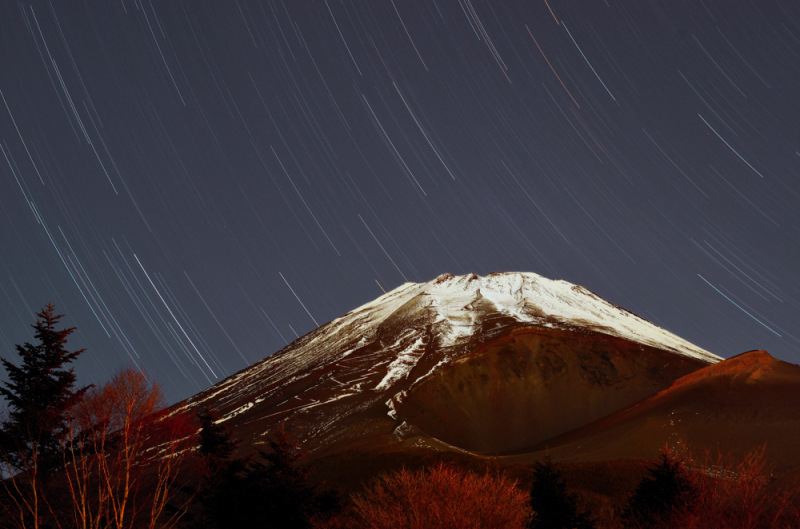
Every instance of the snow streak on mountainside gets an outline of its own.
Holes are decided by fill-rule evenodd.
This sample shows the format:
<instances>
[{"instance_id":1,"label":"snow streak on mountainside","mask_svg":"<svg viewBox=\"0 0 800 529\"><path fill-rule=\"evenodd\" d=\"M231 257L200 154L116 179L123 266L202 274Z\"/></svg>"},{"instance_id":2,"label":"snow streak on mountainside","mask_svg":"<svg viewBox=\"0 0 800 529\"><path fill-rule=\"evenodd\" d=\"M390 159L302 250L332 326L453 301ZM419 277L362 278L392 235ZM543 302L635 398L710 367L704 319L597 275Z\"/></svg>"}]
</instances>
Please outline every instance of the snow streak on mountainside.
<instances>
[{"instance_id":1,"label":"snow streak on mountainside","mask_svg":"<svg viewBox=\"0 0 800 529\"><path fill-rule=\"evenodd\" d=\"M497 273L481 277L474 274L459 276L444 274L429 282L417 284L409 282L305 335L277 353L190 399L187 404L197 407L211 401L223 414L222 419L227 420L247 412L262 402L284 413L308 410L332 403L343 405L348 397L373 395L369 400L382 403L469 351L476 345L513 328L528 325L579 332L597 332L622 338L701 361L707 364L719 362L720 358L627 311L607 302L586 289L561 280L550 280L533 273ZM313 393L327 395L323 400L309 396Z\"/></svg>"}]
</instances>

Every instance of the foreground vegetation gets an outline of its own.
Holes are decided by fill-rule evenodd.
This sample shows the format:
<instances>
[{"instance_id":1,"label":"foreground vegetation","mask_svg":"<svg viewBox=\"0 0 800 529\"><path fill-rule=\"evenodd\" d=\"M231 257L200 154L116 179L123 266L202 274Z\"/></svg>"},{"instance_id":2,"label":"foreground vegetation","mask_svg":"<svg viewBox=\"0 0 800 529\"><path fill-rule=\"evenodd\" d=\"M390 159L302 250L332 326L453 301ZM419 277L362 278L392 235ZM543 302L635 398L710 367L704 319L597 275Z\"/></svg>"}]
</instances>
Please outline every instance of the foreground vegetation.
<instances>
[{"instance_id":1,"label":"foreground vegetation","mask_svg":"<svg viewBox=\"0 0 800 529\"><path fill-rule=\"evenodd\" d=\"M192 420L180 414L166 412L163 393L158 385L150 383L144 373L133 368L123 369L103 386L76 388L74 370L66 368L84 351L67 351L66 343L74 328L56 329L60 317L50 304L40 312L33 327L37 344L17 345L19 365L1 358L9 379L0 390L8 405L7 417L0 424L0 528L39 528L124 529L136 527L174 527L180 519L182 507L176 489L182 479L181 468L194 442ZM183 505L192 498L184 494Z\"/></svg>"},{"instance_id":2,"label":"foreground vegetation","mask_svg":"<svg viewBox=\"0 0 800 529\"><path fill-rule=\"evenodd\" d=\"M33 326L37 343L17 346L18 363L0 359L9 376L0 391L9 408L0 422L0 529L136 529L140 528L231 529L235 528L328 529L520 529L524 528L553 529L630 528L747 529L800 527L794 485L778 487L766 466L763 448L741 458L675 452L667 447L626 487L623 480L612 483L607 473L554 463L547 457L516 475L511 469L466 470L457 464L432 461L415 469L406 468L376 476L347 495L315 480L304 454L284 429L268 441L266 449L246 457L236 457L238 440L206 409L195 418L165 407L162 390L137 369L125 368L100 387L76 387L76 376L67 366L84 351L67 351L66 342L73 329L56 329L60 317L47 305Z\"/></svg>"}]
</instances>

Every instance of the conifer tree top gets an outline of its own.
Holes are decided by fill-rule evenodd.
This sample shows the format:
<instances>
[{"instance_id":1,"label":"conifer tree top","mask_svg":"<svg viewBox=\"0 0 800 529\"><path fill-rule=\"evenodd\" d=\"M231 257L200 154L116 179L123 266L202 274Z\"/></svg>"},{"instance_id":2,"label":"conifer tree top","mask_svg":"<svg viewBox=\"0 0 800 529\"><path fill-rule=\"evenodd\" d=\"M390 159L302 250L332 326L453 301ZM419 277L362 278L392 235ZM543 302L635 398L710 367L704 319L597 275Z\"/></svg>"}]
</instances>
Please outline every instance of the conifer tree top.
<instances>
[{"instance_id":1,"label":"conifer tree top","mask_svg":"<svg viewBox=\"0 0 800 529\"><path fill-rule=\"evenodd\" d=\"M8 381L0 385L0 395L6 399L9 411L8 418L0 427L0 450L19 465L35 450L41 456L51 455L57 451L59 441L66 433L66 414L83 396L88 387L75 390L76 376L73 369L64 367L75 360L85 350L69 351L65 347L69 336L76 328L57 329L57 325L63 316L56 314L53 304L49 304L37 314L37 320L32 326L37 344L26 343L14 346L21 361L18 365L3 357L0 360L8 375Z\"/></svg>"},{"instance_id":2,"label":"conifer tree top","mask_svg":"<svg viewBox=\"0 0 800 529\"><path fill-rule=\"evenodd\" d=\"M668 523L670 516L687 506L692 502L695 483L691 475L683 464L683 460L677 458L672 450L665 446L660 452L658 461L647 468L648 475L641 480L628 502L622 516L622 520L626 527L652 527L660 523Z\"/></svg>"},{"instance_id":3,"label":"conifer tree top","mask_svg":"<svg viewBox=\"0 0 800 529\"><path fill-rule=\"evenodd\" d=\"M578 509L576 496L568 491L561 472L553 463L548 454L543 461L534 463L534 479L531 491L530 506L533 513L528 528L533 529L593 529L595 525L592 519Z\"/></svg>"}]
</instances>

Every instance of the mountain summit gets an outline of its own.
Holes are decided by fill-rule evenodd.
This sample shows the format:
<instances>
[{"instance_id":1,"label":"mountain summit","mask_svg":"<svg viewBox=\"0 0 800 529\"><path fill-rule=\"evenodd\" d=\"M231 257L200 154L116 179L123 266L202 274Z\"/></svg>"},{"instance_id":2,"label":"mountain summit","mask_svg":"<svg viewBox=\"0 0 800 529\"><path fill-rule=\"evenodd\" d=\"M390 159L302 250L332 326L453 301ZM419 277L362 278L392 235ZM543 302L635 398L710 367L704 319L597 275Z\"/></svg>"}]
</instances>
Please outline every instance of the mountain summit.
<instances>
[{"instance_id":1,"label":"mountain summit","mask_svg":"<svg viewBox=\"0 0 800 529\"><path fill-rule=\"evenodd\" d=\"M279 424L285 423L309 450L335 451L337 446L389 450L410 445L488 453L507 453L528 447L597 419L668 387L676 379L722 359L604 300L582 287L528 273L498 273L485 276L444 274L427 283L406 283L296 340L278 352L185 401L184 406L197 409L209 406L241 436L256 445Z\"/></svg>"}]
</instances>

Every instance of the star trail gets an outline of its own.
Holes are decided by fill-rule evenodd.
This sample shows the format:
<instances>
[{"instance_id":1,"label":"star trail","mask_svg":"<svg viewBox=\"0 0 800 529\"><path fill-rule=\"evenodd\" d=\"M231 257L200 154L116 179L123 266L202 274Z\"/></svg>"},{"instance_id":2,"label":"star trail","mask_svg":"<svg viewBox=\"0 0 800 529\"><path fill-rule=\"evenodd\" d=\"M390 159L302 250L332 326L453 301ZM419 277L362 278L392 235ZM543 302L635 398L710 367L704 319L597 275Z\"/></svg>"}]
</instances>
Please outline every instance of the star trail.
<instances>
[{"instance_id":1,"label":"star trail","mask_svg":"<svg viewBox=\"0 0 800 529\"><path fill-rule=\"evenodd\" d=\"M50 301L77 331L69 346L88 349L76 366L81 383L99 382L124 365L137 365L161 383L172 401L184 398L277 351L292 340L407 281L424 282L444 273L527 271L576 283L722 357L762 348L790 363L800 360L800 4L777 1L620 2L441 0L242 0L220 1L84 0L80 2L8 0L0 6L0 353L13 358L14 344L32 340L34 313Z\"/></svg>"}]
</instances>

